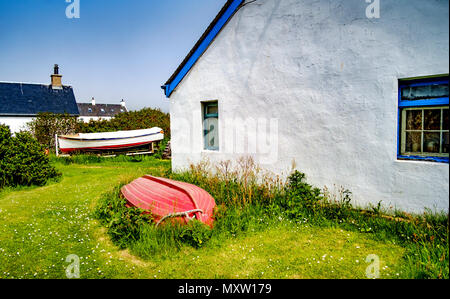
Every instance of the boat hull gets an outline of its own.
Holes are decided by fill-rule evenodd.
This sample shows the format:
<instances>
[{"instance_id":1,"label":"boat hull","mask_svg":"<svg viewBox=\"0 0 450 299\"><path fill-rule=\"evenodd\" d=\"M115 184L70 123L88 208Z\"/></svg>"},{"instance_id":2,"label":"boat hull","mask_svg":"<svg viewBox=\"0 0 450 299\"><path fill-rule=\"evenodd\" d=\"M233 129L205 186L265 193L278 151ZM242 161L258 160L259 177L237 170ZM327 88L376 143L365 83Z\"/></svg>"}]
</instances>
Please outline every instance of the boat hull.
<instances>
[{"instance_id":1,"label":"boat hull","mask_svg":"<svg viewBox=\"0 0 450 299\"><path fill-rule=\"evenodd\" d=\"M136 180L122 188L121 192L123 196L127 201L127 206L140 208L152 214L158 223L168 218L177 219L183 223L187 223L194 217L207 225L212 226L214 221L213 212L216 205L213 197L206 191L194 185L163 178L159 178L147 175Z\"/></svg>"},{"instance_id":2,"label":"boat hull","mask_svg":"<svg viewBox=\"0 0 450 299\"><path fill-rule=\"evenodd\" d=\"M68 153L80 151L91 151L114 150L118 150L127 149L144 146L164 139L164 132L159 128L155 128L150 130L140 130L124 132L97 133L91 134L79 134L75 136L58 136L59 149L64 153Z\"/></svg>"}]
</instances>

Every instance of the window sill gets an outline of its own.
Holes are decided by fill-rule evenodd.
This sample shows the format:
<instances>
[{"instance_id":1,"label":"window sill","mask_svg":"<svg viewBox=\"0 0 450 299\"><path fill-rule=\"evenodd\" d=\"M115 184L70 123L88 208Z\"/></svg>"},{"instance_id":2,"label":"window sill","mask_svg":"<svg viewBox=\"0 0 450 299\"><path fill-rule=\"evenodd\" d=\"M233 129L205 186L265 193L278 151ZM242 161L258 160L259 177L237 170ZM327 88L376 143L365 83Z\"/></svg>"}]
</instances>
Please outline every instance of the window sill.
<instances>
[{"instance_id":1,"label":"window sill","mask_svg":"<svg viewBox=\"0 0 450 299\"><path fill-rule=\"evenodd\" d=\"M449 158L447 157L431 157L413 156L399 156L397 157L398 161L408 161L425 162L444 163L449 163Z\"/></svg>"},{"instance_id":2,"label":"window sill","mask_svg":"<svg viewBox=\"0 0 450 299\"><path fill-rule=\"evenodd\" d=\"M220 153L220 150L219 149L215 150L211 149L204 149L203 148L202 153Z\"/></svg>"}]
</instances>

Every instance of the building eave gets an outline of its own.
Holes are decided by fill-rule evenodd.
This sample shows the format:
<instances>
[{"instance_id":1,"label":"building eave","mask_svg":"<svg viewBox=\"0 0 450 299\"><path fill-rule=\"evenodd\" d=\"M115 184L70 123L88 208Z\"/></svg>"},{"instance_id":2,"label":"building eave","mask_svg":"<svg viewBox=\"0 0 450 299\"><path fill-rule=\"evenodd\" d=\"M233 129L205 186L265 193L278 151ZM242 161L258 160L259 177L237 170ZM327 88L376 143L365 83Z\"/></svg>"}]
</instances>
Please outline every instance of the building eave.
<instances>
[{"instance_id":1,"label":"building eave","mask_svg":"<svg viewBox=\"0 0 450 299\"><path fill-rule=\"evenodd\" d=\"M37 114L19 114L15 113L9 114L2 113L1 115L0 113L0 117L36 117L39 115ZM69 114L69 116L74 117L78 117L81 115L77 114ZM54 113L57 114L61 114L59 113ZM44 111L43 113L45 113ZM50 113L52 113L51 111Z\"/></svg>"},{"instance_id":2,"label":"building eave","mask_svg":"<svg viewBox=\"0 0 450 299\"><path fill-rule=\"evenodd\" d=\"M181 82L196 63L205 52L236 12L245 0L228 0L227 2L206 30L183 61L172 75L162 87L167 98L169 98L172 93Z\"/></svg>"}]
</instances>

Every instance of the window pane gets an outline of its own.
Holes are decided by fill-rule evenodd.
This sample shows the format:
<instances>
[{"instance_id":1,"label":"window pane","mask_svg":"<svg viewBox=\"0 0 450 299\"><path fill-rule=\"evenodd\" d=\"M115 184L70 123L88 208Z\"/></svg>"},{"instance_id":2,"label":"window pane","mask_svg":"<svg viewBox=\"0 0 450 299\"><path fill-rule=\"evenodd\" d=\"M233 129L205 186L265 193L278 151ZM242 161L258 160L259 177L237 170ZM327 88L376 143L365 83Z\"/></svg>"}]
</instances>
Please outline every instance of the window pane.
<instances>
[{"instance_id":1,"label":"window pane","mask_svg":"<svg viewBox=\"0 0 450 299\"><path fill-rule=\"evenodd\" d=\"M443 112L443 130L449 130L449 109L444 109Z\"/></svg>"},{"instance_id":2,"label":"window pane","mask_svg":"<svg viewBox=\"0 0 450 299\"><path fill-rule=\"evenodd\" d=\"M434 109L432 110L424 110L424 129L427 130L440 130L441 113L441 109Z\"/></svg>"},{"instance_id":3,"label":"window pane","mask_svg":"<svg viewBox=\"0 0 450 299\"><path fill-rule=\"evenodd\" d=\"M443 133L442 148L442 153L449 153L449 133L447 132L448 133Z\"/></svg>"},{"instance_id":4,"label":"window pane","mask_svg":"<svg viewBox=\"0 0 450 299\"><path fill-rule=\"evenodd\" d=\"M204 123L205 129L204 127L205 133L205 143L206 148L210 149L213 148L217 148L219 147L218 128L218 119L216 118L207 118L209 119L205 119Z\"/></svg>"},{"instance_id":5,"label":"window pane","mask_svg":"<svg viewBox=\"0 0 450 299\"><path fill-rule=\"evenodd\" d=\"M447 97L449 96L449 87L448 83L446 84L435 84L423 86L414 86L406 87L402 89L402 100L417 100L434 98Z\"/></svg>"},{"instance_id":6,"label":"window pane","mask_svg":"<svg viewBox=\"0 0 450 299\"><path fill-rule=\"evenodd\" d=\"M409 130L422 130L422 110L407 110L406 113L407 114L406 119L407 126L406 129Z\"/></svg>"},{"instance_id":7,"label":"window pane","mask_svg":"<svg viewBox=\"0 0 450 299\"><path fill-rule=\"evenodd\" d=\"M218 114L218 106L207 106L207 109L206 114Z\"/></svg>"},{"instance_id":8,"label":"window pane","mask_svg":"<svg viewBox=\"0 0 450 299\"><path fill-rule=\"evenodd\" d=\"M424 134L424 138L423 151L429 153L439 153L440 151L440 133L429 133L425 132Z\"/></svg>"},{"instance_id":9,"label":"window pane","mask_svg":"<svg viewBox=\"0 0 450 299\"><path fill-rule=\"evenodd\" d=\"M423 133L417 132L407 132L406 135L406 152L413 152L420 153L421 151L421 134Z\"/></svg>"}]
</instances>

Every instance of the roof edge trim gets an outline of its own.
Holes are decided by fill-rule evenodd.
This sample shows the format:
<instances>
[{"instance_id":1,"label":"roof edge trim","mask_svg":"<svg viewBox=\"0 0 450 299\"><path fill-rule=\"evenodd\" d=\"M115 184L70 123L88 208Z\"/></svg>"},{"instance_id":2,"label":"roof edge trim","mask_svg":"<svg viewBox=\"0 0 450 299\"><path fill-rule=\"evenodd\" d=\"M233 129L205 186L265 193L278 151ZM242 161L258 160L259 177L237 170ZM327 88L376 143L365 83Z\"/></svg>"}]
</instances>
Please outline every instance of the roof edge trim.
<instances>
[{"instance_id":1,"label":"roof edge trim","mask_svg":"<svg viewBox=\"0 0 450 299\"><path fill-rule=\"evenodd\" d=\"M208 48L212 43L227 23L235 13L244 1L245 0L229 0L227 2L202 36L184 60L166 83L161 87L164 91L167 98L169 98L172 93Z\"/></svg>"}]
</instances>

